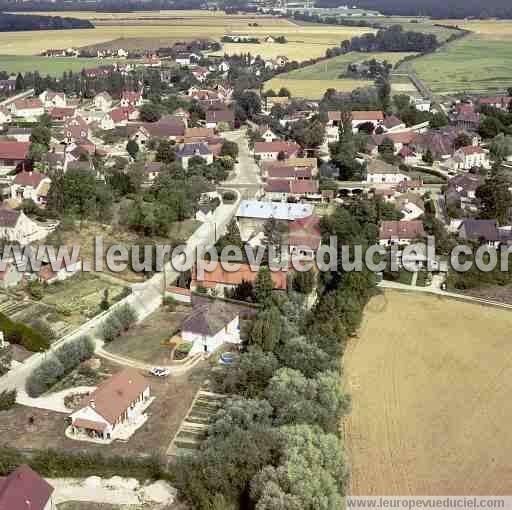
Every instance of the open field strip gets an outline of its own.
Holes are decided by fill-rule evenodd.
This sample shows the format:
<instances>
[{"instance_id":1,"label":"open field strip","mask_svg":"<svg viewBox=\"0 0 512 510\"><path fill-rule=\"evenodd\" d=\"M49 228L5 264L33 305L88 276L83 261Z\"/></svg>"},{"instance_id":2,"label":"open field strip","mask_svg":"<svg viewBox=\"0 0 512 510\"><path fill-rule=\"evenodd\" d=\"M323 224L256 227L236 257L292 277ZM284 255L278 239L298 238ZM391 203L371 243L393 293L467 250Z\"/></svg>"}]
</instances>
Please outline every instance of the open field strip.
<instances>
[{"instance_id":1,"label":"open field strip","mask_svg":"<svg viewBox=\"0 0 512 510\"><path fill-rule=\"evenodd\" d=\"M512 407L508 405L512 376L511 312L436 296L387 291L383 295L373 298L368 305L360 332L351 342L344 358L344 377L346 386L353 399L353 411L343 424L352 464L352 494L426 495L445 494L479 495L484 494L502 495L510 492L510 457L512 453L512 438L506 425L512 418Z\"/></svg>"},{"instance_id":2,"label":"open field strip","mask_svg":"<svg viewBox=\"0 0 512 510\"><path fill-rule=\"evenodd\" d=\"M373 86L374 81L356 80L349 79L339 80L307 80L285 79L275 78L270 81L265 83L265 90L271 89L277 92L282 87L289 89L294 97L300 97L308 99L321 99L325 93L326 90L330 88L335 89L340 92L350 92L355 89L361 87L369 87Z\"/></svg>"},{"instance_id":3,"label":"open field strip","mask_svg":"<svg viewBox=\"0 0 512 510\"><path fill-rule=\"evenodd\" d=\"M310 99L317 99L322 97L329 87L344 92L348 92L359 87L373 86L373 82L369 80L361 80L346 78L339 79L338 76L346 71L349 64L365 61L374 58L380 61L386 60L393 64L412 53L388 52L364 53L353 52L323 61L316 64L289 72L271 80L264 85L266 89L278 90L282 87L288 88L294 96L304 97Z\"/></svg>"},{"instance_id":4,"label":"open field strip","mask_svg":"<svg viewBox=\"0 0 512 510\"><path fill-rule=\"evenodd\" d=\"M512 82L512 38L499 40L480 35L471 35L449 44L430 54L407 63L406 66L411 65L421 79L427 83L434 93L445 94L469 91L477 92L498 91L507 88Z\"/></svg>"}]
</instances>

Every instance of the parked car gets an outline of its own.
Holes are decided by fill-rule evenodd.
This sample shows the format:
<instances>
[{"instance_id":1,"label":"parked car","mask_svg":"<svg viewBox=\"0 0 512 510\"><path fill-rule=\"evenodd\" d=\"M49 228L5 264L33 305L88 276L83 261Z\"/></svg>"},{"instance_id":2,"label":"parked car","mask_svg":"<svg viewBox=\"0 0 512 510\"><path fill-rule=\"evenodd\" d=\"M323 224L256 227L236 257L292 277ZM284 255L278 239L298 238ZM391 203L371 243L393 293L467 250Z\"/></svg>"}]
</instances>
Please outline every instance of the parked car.
<instances>
[{"instance_id":1,"label":"parked car","mask_svg":"<svg viewBox=\"0 0 512 510\"><path fill-rule=\"evenodd\" d=\"M166 377L170 375L170 370L166 368L161 368L155 367L150 370L150 374L157 377Z\"/></svg>"}]
</instances>

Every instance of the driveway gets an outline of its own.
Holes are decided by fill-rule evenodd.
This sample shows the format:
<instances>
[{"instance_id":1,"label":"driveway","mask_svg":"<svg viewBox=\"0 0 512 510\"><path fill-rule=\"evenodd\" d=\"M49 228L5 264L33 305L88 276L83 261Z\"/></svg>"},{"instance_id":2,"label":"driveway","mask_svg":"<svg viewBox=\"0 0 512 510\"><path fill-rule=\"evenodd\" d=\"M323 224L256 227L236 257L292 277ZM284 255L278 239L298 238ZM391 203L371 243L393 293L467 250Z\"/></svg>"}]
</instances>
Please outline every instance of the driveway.
<instances>
[{"instance_id":1,"label":"driveway","mask_svg":"<svg viewBox=\"0 0 512 510\"><path fill-rule=\"evenodd\" d=\"M90 393L97 388L93 386L83 386L77 387L70 388L54 393L36 398L29 397L24 390L19 390L17 396L17 403L25 406L53 411L61 413L68 414L72 412L72 409L68 409L64 404L64 400L68 395L77 394Z\"/></svg>"}]
</instances>

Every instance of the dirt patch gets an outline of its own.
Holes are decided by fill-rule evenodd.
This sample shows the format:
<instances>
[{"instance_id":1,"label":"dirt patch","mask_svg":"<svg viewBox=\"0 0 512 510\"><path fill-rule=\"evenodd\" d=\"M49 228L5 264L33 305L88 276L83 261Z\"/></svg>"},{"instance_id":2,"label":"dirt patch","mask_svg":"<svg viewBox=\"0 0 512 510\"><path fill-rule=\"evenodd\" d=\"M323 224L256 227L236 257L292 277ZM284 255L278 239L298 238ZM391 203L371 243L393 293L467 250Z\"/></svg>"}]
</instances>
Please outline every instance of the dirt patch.
<instances>
[{"instance_id":1,"label":"dirt patch","mask_svg":"<svg viewBox=\"0 0 512 510\"><path fill-rule=\"evenodd\" d=\"M344 357L345 384L353 399L353 412L343 425L353 471L351 493L355 495L394 495L485 494L502 495L510 492L512 441L508 425L512 418L512 408L509 403L512 380L512 346L510 339L512 312L430 295L386 291L384 295L373 299L367 308L358 338L352 341Z\"/></svg>"}]
</instances>

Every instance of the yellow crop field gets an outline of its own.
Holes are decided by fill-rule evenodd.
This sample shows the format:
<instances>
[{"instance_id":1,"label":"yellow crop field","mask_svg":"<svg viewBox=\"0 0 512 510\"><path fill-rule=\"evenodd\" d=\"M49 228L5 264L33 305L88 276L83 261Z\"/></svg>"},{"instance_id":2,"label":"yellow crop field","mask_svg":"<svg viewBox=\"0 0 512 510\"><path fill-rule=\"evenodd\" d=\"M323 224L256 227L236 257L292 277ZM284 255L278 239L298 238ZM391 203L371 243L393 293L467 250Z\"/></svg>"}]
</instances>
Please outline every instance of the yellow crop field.
<instances>
[{"instance_id":1,"label":"yellow crop field","mask_svg":"<svg viewBox=\"0 0 512 510\"><path fill-rule=\"evenodd\" d=\"M455 26L471 31L485 39L492 40L503 40L512 39L512 21L508 20L467 20L469 21L461 20L444 20L439 22L443 24Z\"/></svg>"},{"instance_id":2,"label":"yellow crop field","mask_svg":"<svg viewBox=\"0 0 512 510\"><path fill-rule=\"evenodd\" d=\"M142 41L150 47L156 47L182 40L205 38L220 40L222 36L229 34L238 34L251 35L262 39L269 35L276 36L283 35L288 39L288 44L268 44L264 43L255 45L233 44L226 45L226 51L231 54L246 51L268 57L285 55L292 59L303 60L324 55L327 48L337 46L343 40L372 31L371 29L355 27L335 27L299 26L287 20L265 16L229 16L224 14L204 11L157 11L140 13L108 13L70 12L65 14L85 19L90 19L95 25L95 29L85 29L54 31L39 31L36 38L33 32L8 32L0 33L0 54L19 55L37 55L46 49L90 46L115 41L117 47L122 43L118 40L126 41L127 49L135 46L130 40L136 39L138 45ZM49 12L44 14L51 15L56 13Z\"/></svg>"},{"instance_id":3,"label":"yellow crop field","mask_svg":"<svg viewBox=\"0 0 512 510\"><path fill-rule=\"evenodd\" d=\"M363 323L357 338L353 339L344 357L344 372L345 384L353 399L353 412L343 423L346 444L349 450L352 467L352 495L428 495L451 494L478 495L484 494L501 495L510 493L512 442L509 426L512 419L512 408L509 404L512 375L511 311L412 292L386 291L384 295L373 298L367 307Z\"/></svg>"},{"instance_id":4,"label":"yellow crop field","mask_svg":"<svg viewBox=\"0 0 512 510\"><path fill-rule=\"evenodd\" d=\"M321 99L327 89L331 88L341 92L350 92L355 89L361 87L368 87L373 86L373 81L347 79L323 80L313 80L285 79L275 78L265 83L265 90L271 89L277 92L281 87L288 88L294 97L300 97L308 99Z\"/></svg>"}]
</instances>

